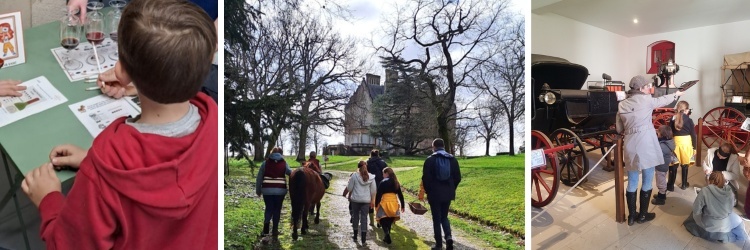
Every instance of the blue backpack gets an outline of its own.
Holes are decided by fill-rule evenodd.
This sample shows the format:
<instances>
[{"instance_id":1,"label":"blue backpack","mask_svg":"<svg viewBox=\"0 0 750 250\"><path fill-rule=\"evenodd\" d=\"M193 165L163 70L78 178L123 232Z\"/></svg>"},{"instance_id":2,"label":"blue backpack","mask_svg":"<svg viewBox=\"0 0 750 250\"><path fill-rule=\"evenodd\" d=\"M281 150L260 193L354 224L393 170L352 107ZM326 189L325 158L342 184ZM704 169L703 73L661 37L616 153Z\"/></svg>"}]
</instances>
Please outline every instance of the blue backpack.
<instances>
[{"instance_id":1,"label":"blue backpack","mask_svg":"<svg viewBox=\"0 0 750 250\"><path fill-rule=\"evenodd\" d=\"M435 156L435 164L436 166L435 172L435 176L438 181L447 181L452 178L451 177L451 158L443 156L436 156L435 155L439 153L432 154Z\"/></svg>"}]
</instances>

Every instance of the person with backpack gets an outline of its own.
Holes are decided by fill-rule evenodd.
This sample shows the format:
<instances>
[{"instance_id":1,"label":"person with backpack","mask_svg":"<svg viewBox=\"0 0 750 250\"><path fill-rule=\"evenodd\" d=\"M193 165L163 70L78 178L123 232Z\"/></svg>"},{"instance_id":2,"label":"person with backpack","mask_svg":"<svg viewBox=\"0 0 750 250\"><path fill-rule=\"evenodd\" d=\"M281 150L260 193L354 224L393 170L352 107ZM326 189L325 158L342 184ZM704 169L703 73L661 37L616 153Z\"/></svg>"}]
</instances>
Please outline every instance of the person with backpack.
<instances>
[{"instance_id":1,"label":"person with backpack","mask_svg":"<svg viewBox=\"0 0 750 250\"><path fill-rule=\"evenodd\" d=\"M448 213L451 201L455 199L456 193L456 189L461 180L461 176L458 162L456 158L445 151L445 144L443 139L438 138L433 141L432 145L434 153L425 160L423 167L422 184L427 195L432 215L434 231L434 236L436 244L432 249L442 249L442 233L445 234L446 249L453 249L453 243L450 225L448 218Z\"/></svg>"},{"instance_id":2,"label":"person with backpack","mask_svg":"<svg viewBox=\"0 0 750 250\"><path fill-rule=\"evenodd\" d=\"M283 205L284 198L287 192L287 181L286 176L291 175L291 170L289 166L285 161L282 155L283 151L280 147L272 148L270 156L261 164L256 179L256 194L263 197L265 206L263 230L261 235L265 236L269 234L269 224L273 221L271 235L275 240L279 234L278 226L280 221L281 212Z\"/></svg>"},{"instance_id":3,"label":"person with backpack","mask_svg":"<svg viewBox=\"0 0 750 250\"><path fill-rule=\"evenodd\" d=\"M368 172L374 175L375 179L376 185L379 185L383 179L383 171L387 166L387 164L380 156L379 150L373 149L370 154L370 158L367 161L367 168ZM370 215L373 215L374 211L373 208L369 210ZM379 223L376 227L380 227ZM373 221L375 220L370 220Z\"/></svg>"}]
</instances>

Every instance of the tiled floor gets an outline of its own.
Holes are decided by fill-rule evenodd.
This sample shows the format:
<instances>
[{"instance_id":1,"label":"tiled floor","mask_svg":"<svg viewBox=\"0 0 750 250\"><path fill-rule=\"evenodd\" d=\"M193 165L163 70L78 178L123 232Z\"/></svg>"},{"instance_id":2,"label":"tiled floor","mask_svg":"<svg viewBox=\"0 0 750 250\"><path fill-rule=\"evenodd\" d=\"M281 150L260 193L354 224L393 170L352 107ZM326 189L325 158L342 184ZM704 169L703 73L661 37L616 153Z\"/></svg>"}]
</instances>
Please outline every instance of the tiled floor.
<instances>
[{"instance_id":1,"label":"tiled floor","mask_svg":"<svg viewBox=\"0 0 750 250\"><path fill-rule=\"evenodd\" d=\"M725 244L709 242L693 236L683 227L682 223L690 213L695 194L691 185L703 186L705 182L698 167L691 167L689 171L689 180L691 187L684 191L676 187L675 192L667 193L667 204L659 206L650 205L649 210L657 215L653 221L632 226L615 222L615 206L614 173L601 170L600 165L588 176L588 181L570 192L566 197L561 196L571 188L561 184L555 200L545 208L547 212L532 221L532 230L531 243L532 249L655 249L663 250L676 249L750 249L750 242L745 241ZM588 155L592 167L601 155L591 151ZM542 209L532 208L532 218L540 213ZM745 221L746 231L750 226L750 221ZM679 173L677 183L681 183ZM735 209L738 214L742 214L739 210Z\"/></svg>"}]
</instances>

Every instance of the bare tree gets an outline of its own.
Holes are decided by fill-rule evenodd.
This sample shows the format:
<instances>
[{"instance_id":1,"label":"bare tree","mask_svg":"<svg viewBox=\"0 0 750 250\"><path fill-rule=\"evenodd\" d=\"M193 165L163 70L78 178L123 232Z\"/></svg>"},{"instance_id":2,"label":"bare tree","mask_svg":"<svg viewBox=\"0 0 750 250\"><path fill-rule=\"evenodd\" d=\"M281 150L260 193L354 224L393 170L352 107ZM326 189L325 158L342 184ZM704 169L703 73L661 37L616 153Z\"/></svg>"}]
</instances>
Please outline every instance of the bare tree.
<instances>
[{"instance_id":1,"label":"bare tree","mask_svg":"<svg viewBox=\"0 0 750 250\"><path fill-rule=\"evenodd\" d=\"M499 108L491 102L485 100L477 109L477 123L476 130L478 138L482 138L485 142L485 156L490 156L489 150L491 143L492 139L497 139L499 135L498 129L502 114L498 110Z\"/></svg>"},{"instance_id":2,"label":"bare tree","mask_svg":"<svg viewBox=\"0 0 750 250\"><path fill-rule=\"evenodd\" d=\"M496 41L485 47L486 54L494 55L472 76L475 84L474 86L492 97L499 107L498 111L502 113L509 124L508 131L510 154L515 156L514 141L515 134L513 125L517 122L523 122L525 107L525 83L524 79L525 73L525 25L523 17L518 17L509 25L510 29L506 29L505 36L492 38Z\"/></svg>"},{"instance_id":3,"label":"bare tree","mask_svg":"<svg viewBox=\"0 0 750 250\"><path fill-rule=\"evenodd\" d=\"M474 141L475 136L473 136L474 132L474 128L476 127L470 119L460 119L457 121L454 143L458 152L458 156L467 156L466 147Z\"/></svg>"},{"instance_id":4,"label":"bare tree","mask_svg":"<svg viewBox=\"0 0 750 250\"><path fill-rule=\"evenodd\" d=\"M289 64L293 66L287 70L294 76L291 87L295 94L292 122L299 124L299 141L296 160L304 160L308 138L308 131L311 126L324 126L333 130L339 130L343 122L341 116L336 116L334 111L340 111L349 96L344 83L353 82L355 76L359 75L362 62L355 61L354 40L342 37L335 32L330 22L323 22L311 13L307 13L291 10L284 13L286 24L282 30L294 46L294 55Z\"/></svg>"},{"instance_id":5,"label":"bare tree","mask_svg":"<svg viewBox=\"0 0 750 250\"><path fill-rule=\"evenodd\" d=\"M457 88L467 85L467 78L490 57L479 49L487 43L494 41L500 30L496 28L502 20L501 15L507 6L507 0L493 1L472 0L464 1L448 1L416 0L398 10L396 18L390 18L386 21L390 26L387 31L388 43L377 47L386 63L394 66L412 68L426 84L425 91L434 109L439 135L446 143L446 149L453 151L453 137L449 124L456 119L455 104ZM405 58L404 52L408 44L423 52L418 58Z\"/></svg>"}]
</instances>

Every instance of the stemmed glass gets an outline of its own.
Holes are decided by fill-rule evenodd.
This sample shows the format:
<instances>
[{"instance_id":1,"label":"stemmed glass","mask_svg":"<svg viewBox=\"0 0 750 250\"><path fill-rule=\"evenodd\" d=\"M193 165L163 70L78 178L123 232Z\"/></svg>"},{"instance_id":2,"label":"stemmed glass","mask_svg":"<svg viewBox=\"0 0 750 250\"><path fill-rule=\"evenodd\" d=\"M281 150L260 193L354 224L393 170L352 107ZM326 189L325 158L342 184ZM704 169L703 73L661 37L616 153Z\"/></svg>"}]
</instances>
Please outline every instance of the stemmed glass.
<instances>
[{"instance_id":1,"label":"stemmed glass","mask_svg":"<svg viewBox=\"0 0 750 250\"><path fill-rule=\"evenodd\" d=\"M70 58L70 50L76 48L79 44L79 39L81 35L81 24L80 20L76 15L78 11L77 9L69 11L66 7L65 9L64 9L66 15L62 18L60 28L60 36L61 46L67 50L64 60L63 67L68 70L73 70L81 68L84 64L76 60Z\"/></svg>"},{"instance_id":2,"label":"stemmed glass","mask_svg":"<svg viewBox=\"0 0 750 250\"><path fill-rule=\"evenodd\" d=\"M109 2L110 6L114 7L115 9L111 11L107 14L107 24L111 40L116 44L118 35L118 28L122 13L122 9L127 3L123 0L111 0ZM110 59L115 60L115 61L119 59L119 55L116 49L115 52L109 55Z\"/></svg>"},{"instance_id":3,"label":"stemmed glass","mask_svg":"<svg viewBox=\"0 0 750 250\"><path fill-rule=\"evenodd\" d=\"M94 1L96 2L90 2L87 4L87 8L93 10L87 14L87 17L84 25L87 39L92 45L94 47L100 44L104 39L104 18L103 14L99 10L103 9L103 3ZM98 60L98 64L94 53L92 50L92 54L87 58L87 63L98 66L105 59L99 55Z\"/></svg>"}]
</instances>

